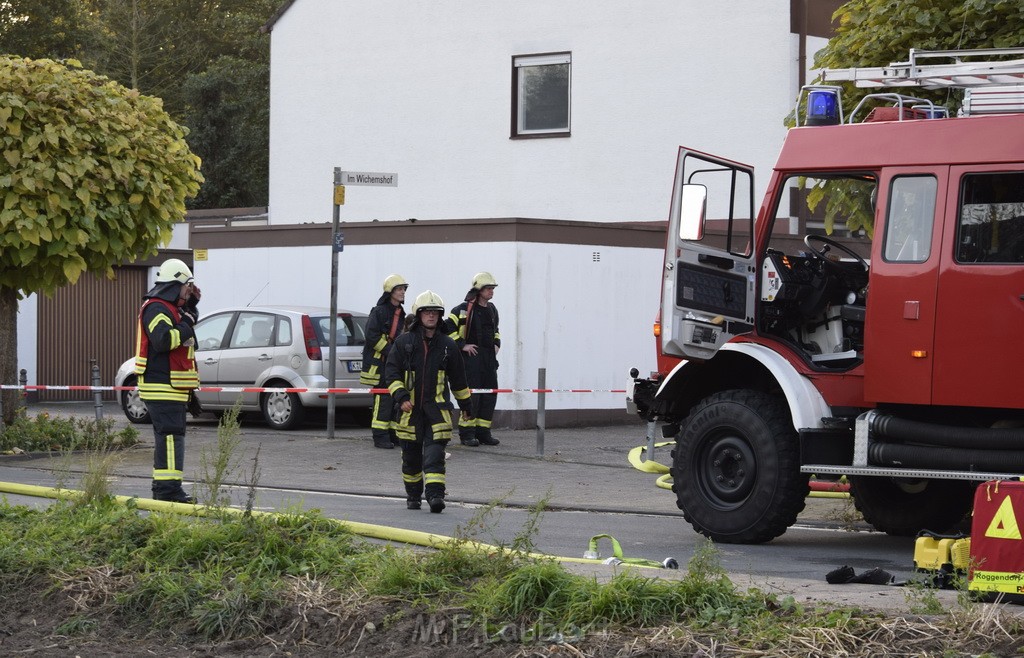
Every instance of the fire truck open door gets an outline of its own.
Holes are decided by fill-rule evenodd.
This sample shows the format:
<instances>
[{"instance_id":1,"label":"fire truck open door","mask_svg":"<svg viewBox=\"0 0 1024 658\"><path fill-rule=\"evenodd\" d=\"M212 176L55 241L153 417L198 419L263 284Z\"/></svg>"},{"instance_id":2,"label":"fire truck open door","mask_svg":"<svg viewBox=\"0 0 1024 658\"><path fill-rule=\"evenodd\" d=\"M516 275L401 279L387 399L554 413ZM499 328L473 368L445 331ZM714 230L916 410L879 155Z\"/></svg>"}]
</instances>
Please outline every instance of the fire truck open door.
<instances>
[{"instance_id":1,"label":"fire truck open door","mask_svg":"<svg viewBox=\"0 0 1024 658\"><path fill-rule=\"evenodd\" d=\"M753 257L754 198L753 169L748 166L681 147L679 151L672 196L662 285L661 336L663 353L689 359L709 359L732 337L750 331L753 324L755 284Z\"/></svg>"}]
</instances>

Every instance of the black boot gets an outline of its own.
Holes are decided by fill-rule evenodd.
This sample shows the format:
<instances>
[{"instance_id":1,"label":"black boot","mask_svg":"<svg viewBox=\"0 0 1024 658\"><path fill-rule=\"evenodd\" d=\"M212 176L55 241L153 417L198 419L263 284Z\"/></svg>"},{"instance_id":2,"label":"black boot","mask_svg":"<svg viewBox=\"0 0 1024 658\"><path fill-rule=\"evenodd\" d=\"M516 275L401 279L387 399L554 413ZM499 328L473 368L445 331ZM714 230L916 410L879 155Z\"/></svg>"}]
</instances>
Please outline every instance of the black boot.
<instances>
[{"instance_id":1,"label":"black boot","mask_svg":"<svg viewBox=\"0 0 1024 658\"><path fill-rule=\"evenodd\" d=\"M187 504L196 504L196 499L186 493L180 485L176 487L162 487L153 489L153 499L158 501L182 503Z\"/></svg>"},{"instance_id":2,"label":"black boot","mask_svg":"<svg viewBox=\"0 0 1024 658\"><path fill-rule=\"evenodd\" d=\"M489 428L477 428L476 437L480 445L495 446L500 444L499 440L493 437Z\"/></svg>"},{"instance_id":3,"label":"black boot","mask_svg":"<svg viewBox=\"0 0 1024 658\"><path fill-rule=\"evenodd\" d=\"M390 432L386 430L373 430L373 440L375 448L386 449L392 449L396 446L393 445Z\"/></svg>"},{"instance_id":4,"label":"black boot","mask_svg":"<svg viewBox=\"0 0 1024 658\"><path fill-rule=\"evenodd\" d=\"M439 514L444 510L445 506L444 497L434 497L428 499L428 504L430 508L430 512Z\"/></svg>"},{"instance_id":5,"label":"black boot","mask_svg":"<svg viewBox=\"0 0 1024 658\"><path fill-rule=\"evenodd\" d=\"M421 502L424 491L422 480L414 483L405 482L405 488L407 496L407 509L412 510L417 510L421 509Z\"/></svg>"},{"instance_id":6,"label":"black boot","mask_svg":"<svg viewBox=\"0 0 1024 658\"><path fill-rule=\"evenodd\" d=\"M479 446L481 442L477 440L475 428L466 428L460 427L459 430L460 441L462 445L473 447Z\"/></svg>"}]
</instances>

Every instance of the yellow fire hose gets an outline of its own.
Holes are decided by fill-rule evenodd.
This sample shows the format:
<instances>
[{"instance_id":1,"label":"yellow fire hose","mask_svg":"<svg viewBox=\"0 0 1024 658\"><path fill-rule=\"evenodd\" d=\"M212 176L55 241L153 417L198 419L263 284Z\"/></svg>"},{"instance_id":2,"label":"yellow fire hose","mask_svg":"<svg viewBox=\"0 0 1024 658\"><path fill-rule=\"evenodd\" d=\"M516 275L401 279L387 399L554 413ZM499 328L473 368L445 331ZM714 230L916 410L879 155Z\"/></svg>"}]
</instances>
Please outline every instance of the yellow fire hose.
<instances>
[{"instance_id":1,"label":"yellow fire hose","mask_svg":"<svg viewBox=\"0 0 1024 658\"><path fill-rule=\"evenodd\" d=\"M336 519L326 519L342 528L359 536L433 548L457 541L468 551L485 555L499 553L506 549L484 543L468 540L464 541L442 535L400 528ZM667 558L663 563L639 558L624 558L619 543L608 535L599 535L591 540L587 555L594 554L598 556L580 558L532 553L521 554L525 557L537 559L549 559L564 563L620 565L626 564L640 568L678 568L671 566L677 562L672 558ZM123 505L131 504L142 510L171 513L201 517L217 516L222 514L243 515L245 510L229 507L212 507L204 505L170 502L124 496L113 496L116 502ZM0 482L0 492L4 493L44 498L74 500L85 495L81 491L7 482ZM602 561L596 551L597 539L608 536L613 542L613 557ZM272 518L285 516L277 512L252 511L251 515Z\"/></svg>"}]
</instances>

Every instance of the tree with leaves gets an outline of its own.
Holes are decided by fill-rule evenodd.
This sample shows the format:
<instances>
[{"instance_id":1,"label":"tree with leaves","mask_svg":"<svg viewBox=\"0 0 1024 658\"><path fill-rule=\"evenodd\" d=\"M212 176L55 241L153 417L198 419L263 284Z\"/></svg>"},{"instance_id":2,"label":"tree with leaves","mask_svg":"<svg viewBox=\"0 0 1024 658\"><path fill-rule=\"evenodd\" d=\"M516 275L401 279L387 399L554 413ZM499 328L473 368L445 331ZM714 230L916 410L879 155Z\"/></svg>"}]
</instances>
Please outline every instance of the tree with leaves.
<instances>
[{"instance_id":1,"label":"tree with leaves","mask_svg":"<svg viewBox=\"0 0 1024 658\"><path fill-rule=\"evenodd\" d=\"M174 225L185 217L185 200L196 195L203 179L199 171L200 162L184 141L186 130L173 121L157 100L79 67L77 61L61 62L0 56L0 295L0 383L16 382L16 326L17 300L30 292L52 295L59 287L75 283L85 271L114 277L113 266L152 253L169 242ZM13 413L13 396L4 399L4 416Z\"/></svg>"},{"instance_id":2,"label":"tree with leaves","mask_svg":"<svg viewBox=\"0 0 1024 658\"><path fill-rule=\"evenodd\" d=\"M835 36L815 55L814 68L880 67L899 61L906 61L912 48L920 50L940 50L1019 47L1024 43L1024 2L1003 0L850 0L834 13L832 21L838 25ZM858 181L821 179L805 198L811 211L824 199L826 231L832 234L834 218L846 217L846 229L853 231L864 230L870 237L873 232L873 205L867 198L872 186L864 186ZM962 99L962 92L955 90L929 90L915 88L904 91L915 97L926 98L953 111ZM851 83L843 89L843 104L847 117L865 95L880 90L855 87ZM793 126L793 113L787 119L787 124ZM933 63L944 63L949 60L937 60Z\"/></svg>"},{"instance_id":3,"label":"tree with leaves","mask_svg":"<svg viewBox=\"0 0 1024 658\"><path fill-rule=\"evenodd\" d=\"M64 59L78 57L92 39L92 24L89 5L81 0L0 0L0 53L15 53L23 57Z\"/></svg>"},{"instance_id":4,"label":"tree with leaves","mask_svg":"<svg viewBox=\"0 0 1024 658\"><path fill-rule=\"evenodd\" d=\"M833 21L837 24L836 35L815 55L814 68L880 67L898 61L906 61L911 48L922 50L940 50L1021 47L1024 43L1024 4L1018 0L851 0L834 12ZM915 89L911 93L945 105L960 99L944 91L930 91ZM855 89L851 86L843 91L847 114L865 94L873 90Z\"/></svg>"},{"instance_id":5,"label":"tree with leaves","mask_svg":"<svg viewBox=\"0 0 1024 658\"><path fill-rule=\"evenodd\" d=\"M268 185L269 121L269 36L259 31L281 5L281 0L0 0L0 54L57 59L76 58L89 68L145 95L161 97L165 109L177 123L189 127L188 146L204 160L206 180L201 195L190 201L190 207L207 208L267 205Z\"/></svg>"}]
</instances>

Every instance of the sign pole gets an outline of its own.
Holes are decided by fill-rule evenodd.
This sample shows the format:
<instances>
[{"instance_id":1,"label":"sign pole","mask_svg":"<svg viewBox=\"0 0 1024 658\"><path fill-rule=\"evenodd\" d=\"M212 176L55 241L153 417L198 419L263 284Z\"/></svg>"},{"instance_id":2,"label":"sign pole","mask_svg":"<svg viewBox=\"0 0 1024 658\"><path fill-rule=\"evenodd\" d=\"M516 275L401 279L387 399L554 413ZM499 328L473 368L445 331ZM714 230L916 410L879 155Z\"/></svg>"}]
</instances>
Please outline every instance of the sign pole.
<instances>
[{"instance_id":1,"label":"sign pole","mask_svg":"<svg viewBox=\"0 0 1024 658\"><path fill-rule=\"evenodd\" d=\"M344 188L341 184L342 174L340 167L334 167L334 201L333 205L331 283L330 304L328 385L331 389L336 387L337 348L337 319L338 271L338 263L339 245L343 245L342 237L339 230L340 216L340 206L344 201ZM327 439L333 439L335 426L336 394L332 392L328 394L327 407Z\"/></svg>"},{"instance_id":2,"label":"sign pole","mask_svg":"<svg viewBox=\"0 0 1024 658\"><path fill-rule=\"evenodd\" d=\"M333 219L331 243L332 248L329 356L328 372L329 388L336 388L337 346L338 254L344 250L344 234L339 230L340 218L340 208L345 202L345 184L384 187L397 187L397 173L389 172L343 172L338 166L333 169ZM327 439L334 439L336 403L336 393L330 392L327 401Z\"/></svg>"}]
</instances>

